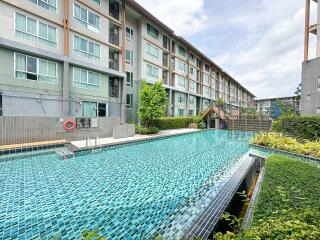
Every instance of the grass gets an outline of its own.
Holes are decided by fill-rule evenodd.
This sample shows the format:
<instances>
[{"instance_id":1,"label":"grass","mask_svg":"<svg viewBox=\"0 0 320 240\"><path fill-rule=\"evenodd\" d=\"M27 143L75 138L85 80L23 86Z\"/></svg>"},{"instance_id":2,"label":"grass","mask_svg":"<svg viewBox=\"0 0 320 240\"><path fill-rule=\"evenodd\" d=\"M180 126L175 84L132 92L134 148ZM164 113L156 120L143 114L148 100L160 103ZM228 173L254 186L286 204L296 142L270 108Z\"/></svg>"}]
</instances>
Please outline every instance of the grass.
<instances>
[{"instance_id":1,"label":"grass","mask_svg":"<svg viewBox=\"0 0 320 240\"><path fill-rule=\"evenodd\" d=\"M283 209L298 209L307 207L316 208L320 207L320 165L304 161L305 160L295 159L280 155L273 155L266 160L265 173L258 199L257 205L254 212L253 223L257 223L261 219L266 219Z\"/></svg>"}]
</instances>

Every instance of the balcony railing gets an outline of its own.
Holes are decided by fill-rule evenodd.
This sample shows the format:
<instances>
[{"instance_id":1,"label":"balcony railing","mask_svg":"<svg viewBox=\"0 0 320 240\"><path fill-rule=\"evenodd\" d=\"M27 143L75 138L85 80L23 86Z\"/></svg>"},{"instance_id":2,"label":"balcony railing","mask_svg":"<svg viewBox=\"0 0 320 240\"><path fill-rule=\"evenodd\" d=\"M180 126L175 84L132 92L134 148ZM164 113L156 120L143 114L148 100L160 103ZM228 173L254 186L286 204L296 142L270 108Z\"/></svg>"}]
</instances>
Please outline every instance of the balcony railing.
<instances>
[{"instance_id":1,"label":"balcony railing","mask_svg":"<svg viewBox=\"0 0 320 240\"><path fill-rule=\"evenodd\" d=\"M109 59L109 68L114 70L119 71L119 60Z\"/></svg>"}]
</instances>

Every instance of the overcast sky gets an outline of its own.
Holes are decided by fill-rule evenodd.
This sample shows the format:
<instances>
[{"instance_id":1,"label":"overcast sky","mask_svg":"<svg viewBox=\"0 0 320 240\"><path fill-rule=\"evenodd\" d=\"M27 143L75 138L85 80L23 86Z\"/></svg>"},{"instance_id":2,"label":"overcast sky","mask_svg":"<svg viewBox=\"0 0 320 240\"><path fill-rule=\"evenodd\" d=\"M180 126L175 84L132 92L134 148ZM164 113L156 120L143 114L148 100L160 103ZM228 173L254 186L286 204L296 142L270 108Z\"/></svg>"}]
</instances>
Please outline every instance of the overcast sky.
<instances>
[{"instance_id":1,"label":"overcast sky","mask_svg":"<svg viewBox=\"0 0 320 240\"><path fill-rule=\"evenodd\" d=\"M138 0L136 1L167 25L177 34L185 38L204 53L247 88L255 94L258 98L288 96L292 95L301 80L301 63L303 59L303 48L305 1L300 0L215 0ZM311 35L311 57L315 56L315 38ZM312 0L312 24L316 19L316 7Z\"/></svg>"}]
</instances>

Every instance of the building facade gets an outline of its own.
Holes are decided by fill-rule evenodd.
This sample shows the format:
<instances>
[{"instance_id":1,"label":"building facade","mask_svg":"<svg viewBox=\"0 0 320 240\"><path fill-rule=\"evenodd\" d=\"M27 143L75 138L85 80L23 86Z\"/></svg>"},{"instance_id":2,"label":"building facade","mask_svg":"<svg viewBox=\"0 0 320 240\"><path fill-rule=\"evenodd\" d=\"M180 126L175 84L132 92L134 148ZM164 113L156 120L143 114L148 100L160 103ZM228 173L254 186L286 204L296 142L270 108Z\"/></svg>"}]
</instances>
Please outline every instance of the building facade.
<instances>
[{"instance_id":1,"label":"building facade","mask_svg":"<svg viewBox=\"0 0 320 240\"><path fill-rule=\"evenodd\" d=\"M195 115L211 106L219 97L225 102L226 108L230 111L248 107L252 102L254 95L211 60L184 39L178 36L170 29L133 0L121 1L107 0L0 0L0 65L0 115L9 116L61 116L98 117L119 116L123 121L137 121L138 90L142 79L152 83L161 79L167 91L169 100L168 116L180 116Z\"/></svg>"},{"instance_id":2,"label":"building facade","mask_svg":"<svg viewBox=\"0 0 320 240\"><path fill-rule=\"evenodd\" d=\"M300 97L295 96L292 96L288 97L273 98L261 99L256 99L255 102L256 110L259 112L263 113L268 116L271 116L272 114L272 109L274 108L274 104L276 104L279 102L283 104L288 106L292 106L295 110L296 114L300 114L301 109L300 98Z\"/></svg>"},{"instance_id":3,"label":"building facade","mask_svg":"<svg viewBox=\"0 0 320 240\"><path fill-rule=\"evenodd\" d=\"M320 5L318 0L306 0L306 11L305 34L304 59L302 66L302 89L301 112L302 115L313 115L320 114ZM309 34L316 34L316 58L312 59L309 59ZM317 24L310 24L310 4L317 4Z\"/></svg>"}]
</instances>

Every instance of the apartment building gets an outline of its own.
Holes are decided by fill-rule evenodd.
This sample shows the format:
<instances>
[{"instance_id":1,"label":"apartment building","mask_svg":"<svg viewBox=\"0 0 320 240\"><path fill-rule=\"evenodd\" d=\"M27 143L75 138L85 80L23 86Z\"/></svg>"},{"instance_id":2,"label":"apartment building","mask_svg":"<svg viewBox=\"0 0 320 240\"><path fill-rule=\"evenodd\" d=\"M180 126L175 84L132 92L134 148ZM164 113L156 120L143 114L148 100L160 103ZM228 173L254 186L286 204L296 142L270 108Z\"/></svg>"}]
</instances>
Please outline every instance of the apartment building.
<instances>
[{"instance_id":1,"label":"apartment building","mask_svg":"<svg viewBox=\"0 0 320 240\"><path fill-rule=\"evenodd\" d=\"M304 57L304 61L302 64L302 88L301 111L301 115L311 115L320 114L320 5L318 0L306 0L305 31ZM316 37L316 57L313 59L309 59L309 40L310 34L315 35ZM317 8L317 24L310 24L310 8L311 4L316 4Z\"/></svg>"},{"instance_id":2,"label":"apartment building","mask_svg":"<svg viewBox=\"0 0 320 240\"><path fill-rule=\"evenodd\" d=\"M283 104L288 106L292 106L295 110L297 114L300 114L301 109L300 98L296 96L292 96L288 97L271 98L263 99L257 99L255 100L256 110L265 114L269 116L273 113L271 112L274 107L274 105L278 103L279 102Z\"/></svg>"},{"instance_id":3,"label":"apartment building","mask_svg":"<svg viewBox=\"0 0 320 240\"><path fill-rule=\"evenodd\" d=\"M69 116L90 117L119 116L122 120L133 121L137 120L138 91L142 79L152 83L161 79L167 91L169 100L167 116L180 116L195 115L213 105L218 98L222 98L229 112L252 105L255 96L205 55L148 12L133 0L122 1L108 0L0 0L0 33L0 85L0 115L13 116L21 115L40 116Z\"/></svg>"}]
</instances>

